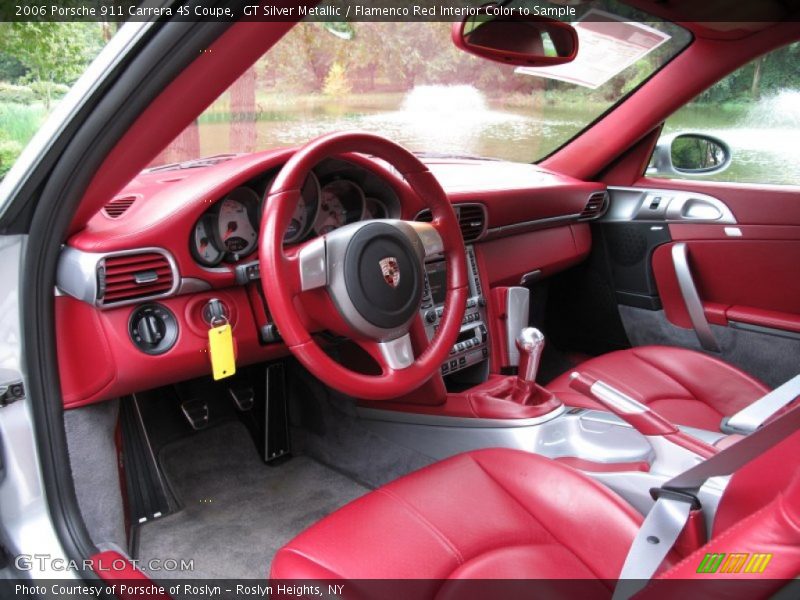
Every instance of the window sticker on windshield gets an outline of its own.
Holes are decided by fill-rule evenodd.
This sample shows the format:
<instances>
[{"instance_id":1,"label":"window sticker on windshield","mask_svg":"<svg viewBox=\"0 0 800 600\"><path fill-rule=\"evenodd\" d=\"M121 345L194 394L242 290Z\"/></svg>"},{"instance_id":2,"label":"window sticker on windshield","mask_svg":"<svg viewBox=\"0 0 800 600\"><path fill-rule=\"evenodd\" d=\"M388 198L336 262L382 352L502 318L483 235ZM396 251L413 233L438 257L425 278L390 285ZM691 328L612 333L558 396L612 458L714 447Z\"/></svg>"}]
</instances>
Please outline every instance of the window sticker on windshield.
<instances>
[{"instance_id":1,"label":"window sticker on windshield","mask_svg":"<svg viewBox=\"0 0 800 600\"><path fill-rule=\"evenodd\" d=\"M573 24L579 39L579 49L577 57L573 62L550 67L519 67L515 72L558 80L590 88L596 89L670 39L670 35L641 23L624 21L624 18L596 9L591 9L577 22Z\"/></svg>"}]
</instances>

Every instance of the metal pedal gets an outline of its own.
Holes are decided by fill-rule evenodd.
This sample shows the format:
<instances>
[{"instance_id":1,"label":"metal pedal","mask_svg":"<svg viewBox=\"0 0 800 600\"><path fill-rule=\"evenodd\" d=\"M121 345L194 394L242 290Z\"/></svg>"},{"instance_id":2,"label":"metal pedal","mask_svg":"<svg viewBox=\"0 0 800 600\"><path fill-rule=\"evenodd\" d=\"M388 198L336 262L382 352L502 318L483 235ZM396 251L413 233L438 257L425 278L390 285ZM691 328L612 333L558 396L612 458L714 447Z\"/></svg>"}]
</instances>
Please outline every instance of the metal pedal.
<instances>
[{"instance_id":1,"label":"metal pedal","mask_svg":"<svg viewBox=\"0 0 800 600\"><path fill-rule=\"evenodd\" d=\"M239 411L244 412L250 411L253 407L254 403L254 390L251 388L228 388L228 392Z\"/></svg>"},{"instance_id":2,"label":"metal pedal","mask_svg":"<svg viewBox=\"0 0 800 600\"><path fill-rule=\"evenodd\" d=\"M190 399L181 403L180 408L192 428L198 431L203 429L209 424L209 410L206 402L199 399Z\"/></svg>"}]
</instances>

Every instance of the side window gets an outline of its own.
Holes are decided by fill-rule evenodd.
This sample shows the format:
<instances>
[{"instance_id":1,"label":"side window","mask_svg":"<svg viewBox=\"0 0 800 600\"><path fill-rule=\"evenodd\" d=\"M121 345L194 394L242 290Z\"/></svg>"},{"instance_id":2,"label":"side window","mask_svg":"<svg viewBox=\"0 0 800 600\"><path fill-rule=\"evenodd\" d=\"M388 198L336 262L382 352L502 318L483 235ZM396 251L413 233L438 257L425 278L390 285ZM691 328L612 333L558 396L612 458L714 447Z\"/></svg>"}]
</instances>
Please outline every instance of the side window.
<instances>
[{"instance_id":1,"label":"side window","mask_svg":"<svg viewBox=\"0 0 800 600\"><path fill-rule=\"evenodd\" d=\"M649 176L683 179L695 179L729 182L800 185L800 69L800 41L769 53L742 67L712 86L674 114L667 121L647 170Z\"/></svg>"}]
</instances>

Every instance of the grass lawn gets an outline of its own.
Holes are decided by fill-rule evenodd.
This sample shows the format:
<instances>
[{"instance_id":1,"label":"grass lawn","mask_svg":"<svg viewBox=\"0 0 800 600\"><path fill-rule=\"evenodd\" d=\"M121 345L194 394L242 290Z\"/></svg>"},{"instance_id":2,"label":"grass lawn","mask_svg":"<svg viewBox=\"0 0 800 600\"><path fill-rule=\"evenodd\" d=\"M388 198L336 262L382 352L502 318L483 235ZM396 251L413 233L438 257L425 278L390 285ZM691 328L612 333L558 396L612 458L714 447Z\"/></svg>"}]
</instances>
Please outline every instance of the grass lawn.
<instances>
[{"instance_id":1,"label":"grass lawn","mask_svg":"<svg viewBox=\"0 0 800 600\"><path fill-rule=\"evenodd\" d=\"M45 108L39 103L26 104L10 103L0 103L0 177L4 176L24 147L39 128L46 117Z\"/></svg>"}]
</instances>

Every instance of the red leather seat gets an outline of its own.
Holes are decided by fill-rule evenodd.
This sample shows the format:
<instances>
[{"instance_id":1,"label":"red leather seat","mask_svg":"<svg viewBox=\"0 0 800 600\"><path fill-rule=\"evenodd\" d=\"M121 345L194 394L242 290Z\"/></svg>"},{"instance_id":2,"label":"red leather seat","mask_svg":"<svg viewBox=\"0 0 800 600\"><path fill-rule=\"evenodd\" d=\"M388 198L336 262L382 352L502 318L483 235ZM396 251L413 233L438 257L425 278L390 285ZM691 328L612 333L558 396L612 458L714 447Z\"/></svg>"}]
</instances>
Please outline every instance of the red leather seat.
<instances>
[{"instance_id":1,"label":"red leather seat","mask_svg":"<svg viewBox=\"0 0 800 600\"><path fill-rule=\"evenodd\" d=\"M272 564L272 577L320 579L339 576L354 579L459 578L550 578L557 577L614 579L620 571L629 548L643 519L639 513L608 489L568 467L533 454L509 449L488 449L457 455L404 477L358 499L308 529L279 551Z\"/></svg>"},{"instance_id":2,"label":"red leather seat","mask_svg":"<svg viewBox=\"0 0 800 600\"><path fill-rule=\"evenodd\" d=\"M610 353L588 360L574 369L607 383L649 406L674 423L718 432L723 417L733 415L770 391L767 386L740 370L716 358L696 351L666 346L645 346ZM569 371L545 386L568 406L604 409L592 399L572 389L569 385Z\"/></svg>"},{"instance_id":3,"label":"red leather seat","mask_svg":"<svg viewBox=\"0 0 800 600\"><path fill-rule=\"evenodd\" d=\"M581 593L593 596L608 597L643 518L617 495L576 470L537 455L511 449L488 449L458 455L413 473L357 499L300 534L277 553L270 568L272 579L331 580L416 579L415 598L442 598L442 579L582 579ZM776 447L780 454L758 464L739 486L736 474L728 488L746 488L720 504L717 521L724 509L724 535L715 528L715 539L681 561L674 553L665 561L662 576L683 580L694 576L705 552L774 552L765 589L769 595L800 571L800 478L786 457L794 461L800 446L800 434L796 434ZM768 468L775 473L771 479L759 478L758 472Z\"/></svg>"}]
</instances>

